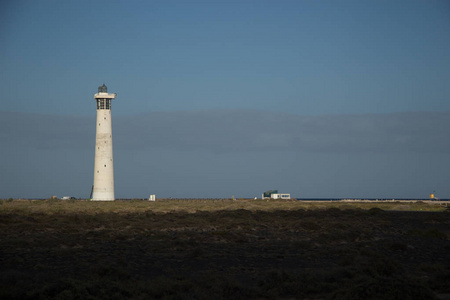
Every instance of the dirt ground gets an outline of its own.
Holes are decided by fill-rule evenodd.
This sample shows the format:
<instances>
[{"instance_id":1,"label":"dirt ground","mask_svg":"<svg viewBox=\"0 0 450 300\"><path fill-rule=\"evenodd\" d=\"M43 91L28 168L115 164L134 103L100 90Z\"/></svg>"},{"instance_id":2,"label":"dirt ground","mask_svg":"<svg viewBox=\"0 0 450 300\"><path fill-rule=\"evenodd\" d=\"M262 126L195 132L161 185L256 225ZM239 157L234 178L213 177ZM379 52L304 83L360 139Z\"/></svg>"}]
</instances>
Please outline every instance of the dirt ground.
<instances>
[{"instance_id":1,"label":"dirt ground","mask_svg":"<svg viewBox=\"0 0 450 300\"><path fill-rule=\"evenodd\" d=\"M0 299L294 299L449 299L450 291L450 214L446 212L390 211L374 208L368 210L330 208L310 210L299 209L267 211L242 209L188 212L183 211L159 212L154 211L85 213L64 211L48 213L13 210L0 211Z\"/></svg>"}]
</instances>

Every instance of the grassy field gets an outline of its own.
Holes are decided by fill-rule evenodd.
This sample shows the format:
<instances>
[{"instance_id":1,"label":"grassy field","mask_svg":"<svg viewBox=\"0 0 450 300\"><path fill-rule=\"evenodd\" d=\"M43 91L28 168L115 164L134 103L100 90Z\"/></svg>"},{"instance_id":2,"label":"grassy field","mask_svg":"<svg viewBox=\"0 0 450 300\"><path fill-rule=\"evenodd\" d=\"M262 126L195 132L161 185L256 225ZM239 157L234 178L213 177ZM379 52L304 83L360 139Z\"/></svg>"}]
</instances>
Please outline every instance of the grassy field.
<instances>
[{"instance_id":1,"label":"grassy field","mask_svg":"<svg viewBox=\"0 0 450 300\"><path fill-rule=\"evenodd\" d=\"M100 212L107 213L136 213L149 211L166 213L169 212L180 212L193 213L199 211L208 211L231 210L243 209L253 211L295 210L299 209L312 210L335 208L342 209L360 209L364 210L375 208L386 210L413 211L445 211L446 207L433 202L425 203L421 201L350 201L315 201L255 200L233 200L229 199L217 200L206 200L202 199L190 200L183 200L161 199L155 202L139 200L108 201L104 202L80 200L67 200L50 199L46 200L0 200L0 212L6 212L11 211L29 213L37 213L41 212L46 214L66 212L67 213L79 213L96 214Z\"/></svg>"},{"instance_id":2,"label":"grassy field","mask_svg":"<svg viewBox=\"0 0 450 300\"><path fill-rule=\"evenodd\" d=\"M450 215L443 206L418 202L322 202L258 200L161 200L154 202L138 200L106 202L46 200L1 200L0 205L0 298L6 299L237 299L445 299L450 293Z\"/></svg>"}]
</instances>

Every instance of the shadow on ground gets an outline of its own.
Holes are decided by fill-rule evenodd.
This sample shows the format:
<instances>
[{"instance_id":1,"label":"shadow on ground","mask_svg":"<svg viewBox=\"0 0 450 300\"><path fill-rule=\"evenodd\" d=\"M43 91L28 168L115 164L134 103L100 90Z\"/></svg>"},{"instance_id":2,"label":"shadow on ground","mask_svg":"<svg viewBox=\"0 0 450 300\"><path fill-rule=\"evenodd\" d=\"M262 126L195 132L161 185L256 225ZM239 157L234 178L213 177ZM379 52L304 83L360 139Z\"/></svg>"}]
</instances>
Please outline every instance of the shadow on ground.
<instances>
[{"instance_id":1,"label":"shadow on ground","mask_svg":"<svg viewBox=\"0 0 450 300\"><path fill-rule=\"evenodd\" d=\"M13 212L0 214L0 298L7 299L213 299L433 299L450 293L450 263L449 214L444 212L390 212L375 208L368 210L343 210L335 208L324 210L259 211L235 210L188 213L184 212L160 213L153 212L84 214L80 213L23 213Z\"/></svg>"}]
</instances>

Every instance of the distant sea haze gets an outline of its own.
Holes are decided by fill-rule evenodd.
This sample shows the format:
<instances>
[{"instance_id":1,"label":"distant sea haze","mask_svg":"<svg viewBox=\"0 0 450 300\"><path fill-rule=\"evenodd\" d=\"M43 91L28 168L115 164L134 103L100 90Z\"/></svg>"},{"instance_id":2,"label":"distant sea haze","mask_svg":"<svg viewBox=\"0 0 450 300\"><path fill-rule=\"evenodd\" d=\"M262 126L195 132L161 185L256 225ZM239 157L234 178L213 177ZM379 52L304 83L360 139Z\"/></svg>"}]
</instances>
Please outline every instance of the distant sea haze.
<instances>
[{"instance_id":1,"label":"distant sea haze","mask_svg":"<svg viewBox=\"0 0 450 300\"><path fill-rule=\"evenodd\" d=\"M213 110L211 111L153 112L130 116L115 116L113 111L113 137L116 198L147 198L151 194L161 197L187 198L258 197L266 190L275 189L299 198L393 198L425 199L434 191L439 199L450 198L448 171L450 163L450 112L418 112L385 114L308 116L252 110ZM52 195L88 198L92 186L95 134L95 116L71 116L0 112L0 160L3 171L0 180L1 197L46 198Z\"/></svg>"},{"instance_id":2,"label":"distant sea haze","mask_svg":"<svg viewBox=\"0 0 450 300\"><path fill-rule=\"evenodd\" d=\"M241 110L215 110L207 111L152 113L135 116L115 118L114 129L124 142L122 146L164 147L172 149L182 147L186 149L198 149L216 152L291 150L305 152L448 152L450 148L450 141L447 137L450 126L450 112L440 113L427 112L384 114L346 115L305 116L265 111Z\"/></svg>"}]
</instances>

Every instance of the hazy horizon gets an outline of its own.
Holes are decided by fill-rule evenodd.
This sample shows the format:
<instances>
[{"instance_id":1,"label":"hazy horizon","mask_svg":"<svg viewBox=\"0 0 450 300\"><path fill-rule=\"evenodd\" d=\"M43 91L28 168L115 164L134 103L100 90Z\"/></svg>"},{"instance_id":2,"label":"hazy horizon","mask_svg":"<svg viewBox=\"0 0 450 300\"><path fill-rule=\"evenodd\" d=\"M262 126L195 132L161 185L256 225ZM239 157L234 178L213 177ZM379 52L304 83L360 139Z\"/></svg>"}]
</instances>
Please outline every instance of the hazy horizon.
<instances>
[{"instance_id":1,"label":"hazy horizon","mask_svg":"<svg viewBox=\"0 0 450 300\"><path fill-rule=\"evenodd\" d=\"M260 197L263 191L275 189L299 198L427 198L430 193L435 191L438 198L449 198L450 190L447 180L450 141L447 137L447 130L450 126L450 112L418 112L412 113L318 116L303 116L293 114L246 110L167 112L144 113L134 116L113 116L113 136L116 198L145 198L152 193L159 197L196 198ZM1 112L0 128L2 168L0 197L45 198L55 195L88 198L93 179L95 132L95 116L67 116Z\"/></svg>"}]
</instances>

